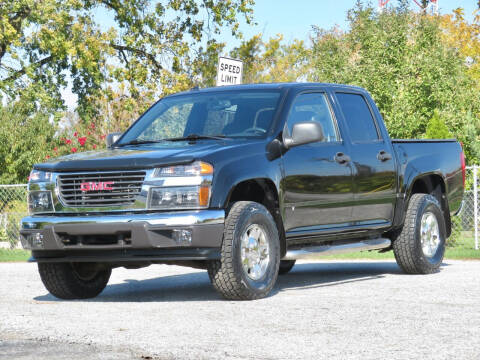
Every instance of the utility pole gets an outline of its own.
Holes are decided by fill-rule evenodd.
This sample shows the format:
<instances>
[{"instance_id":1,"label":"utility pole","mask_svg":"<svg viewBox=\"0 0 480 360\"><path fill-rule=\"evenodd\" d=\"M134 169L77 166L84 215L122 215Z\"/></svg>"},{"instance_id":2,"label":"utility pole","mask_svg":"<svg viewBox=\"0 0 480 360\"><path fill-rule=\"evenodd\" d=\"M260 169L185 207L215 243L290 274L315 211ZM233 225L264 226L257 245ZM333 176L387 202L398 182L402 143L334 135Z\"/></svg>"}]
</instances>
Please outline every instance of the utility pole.
<instances>
[{"instance_id":1,"label":"utility pole","mask_svg":"<svg viewBox=\"0 0 480 360\"><path fill-rule=\"evenodd\" d=\"M439 0L413 0L416 5L418 6L426 13L430 10L433 14L438 15L438 4ZM383 11L383 10L389 2L391 0L378 0L378 3L379 11ZM478 1L479 9L480 7L480 0Z\"/></svg>"},{"instance_id":2,"label":"utility pole","mask_svg":"<svg viewBox=\"0 0 480 360\"><path fill-rule=\"evenodd\" d=\"M383 11L386 6L390 0L378 0L378 7L380 12Z\"/></svg>"}]
</instances>

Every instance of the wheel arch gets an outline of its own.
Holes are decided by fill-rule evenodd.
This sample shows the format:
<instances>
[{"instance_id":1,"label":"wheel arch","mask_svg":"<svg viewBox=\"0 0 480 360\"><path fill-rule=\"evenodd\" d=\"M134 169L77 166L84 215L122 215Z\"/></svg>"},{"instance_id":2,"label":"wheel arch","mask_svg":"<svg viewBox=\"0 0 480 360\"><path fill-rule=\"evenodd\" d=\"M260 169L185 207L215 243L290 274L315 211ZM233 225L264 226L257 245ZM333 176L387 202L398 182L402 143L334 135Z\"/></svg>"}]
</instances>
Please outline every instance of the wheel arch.
<instances>
[{"instance_id":1,"label":"wheel arch","mask_svg":"<svg viewBox=\"0 0 480 360\"><path fill-rule=\"evenodd\" d=\"M444 216L447 234L448 238L452 230L450 213L448 201L446 194L447 194L446 182L441 173L434 173L423 174L419 175L413 179L408 189L407 196L407 202L405 208L407 210L412 195L419 193L429 194L436 198L440 205Z\"/></svg>"},{"instance_id":2,"label":"wheel arch","mask_svg":"<svg viewBox=\"0 0 480 360\"><path fill-rule=\"evenodd\" d=\"M271 179L267 178L253 178L251 179L243 180L233 186L230 190L224 205L228 212L228 210L231 204L237 201L253 201L262 204L268 209L276 224L279 236L280 244L281 258L286 254L286 240L283 222L280 211L279 195L277 187Z\"/></svg>"}]
</instances>

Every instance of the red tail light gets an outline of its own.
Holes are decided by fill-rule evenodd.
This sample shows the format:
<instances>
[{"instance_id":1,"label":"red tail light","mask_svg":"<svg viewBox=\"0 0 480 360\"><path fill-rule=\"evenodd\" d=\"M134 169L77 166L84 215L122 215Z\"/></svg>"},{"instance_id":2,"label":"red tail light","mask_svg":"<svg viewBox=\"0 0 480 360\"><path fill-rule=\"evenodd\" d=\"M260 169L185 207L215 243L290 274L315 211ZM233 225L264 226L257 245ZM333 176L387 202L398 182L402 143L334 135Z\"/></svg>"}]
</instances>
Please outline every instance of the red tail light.
<instances>
[{"instance_id":1,"label":"red tail light","mask_svg":"<svg viewBox=\"0 0 480 360\"><path fill-rule=\"evenodd\" d=\"M463 150L463 148L460 155L461 165L463 181L463 185L465 188L466 176L466 169L465 158Z\"/></svg>"}]
</instances>

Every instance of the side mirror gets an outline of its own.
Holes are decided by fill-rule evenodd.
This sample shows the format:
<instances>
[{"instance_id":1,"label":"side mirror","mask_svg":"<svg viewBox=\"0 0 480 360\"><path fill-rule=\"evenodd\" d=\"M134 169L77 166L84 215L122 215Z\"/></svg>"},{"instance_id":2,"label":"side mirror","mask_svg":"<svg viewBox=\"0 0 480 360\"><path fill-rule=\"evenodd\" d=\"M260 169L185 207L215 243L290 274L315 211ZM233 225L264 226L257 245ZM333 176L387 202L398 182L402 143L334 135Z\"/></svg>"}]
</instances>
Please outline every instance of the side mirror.
<instances>
[{"instance_id":1,"label":"side mirror","mask_svg":"<svg viewBox=\"0 0 480 360\"><path fill-rule=\"evenodd\" d=\"M115 132L117 133L112 133L108 134L106 139L107 147L109 148L121 137L123 133L119 132Z\"/></svg>"},{"instance_id":2,"label":"side mirror","mask_svg":"<svg viewBox=\"0 0 480 360\"><path fill-rule=\"evenodd\" d=\"M293 125L292 132L291 136L286 135L286 132L284 130L283 142L286 148L294 147L299 145L322 141L324 137L322 126L317 122L300 122Z\"/></svg>"}]
</instances>

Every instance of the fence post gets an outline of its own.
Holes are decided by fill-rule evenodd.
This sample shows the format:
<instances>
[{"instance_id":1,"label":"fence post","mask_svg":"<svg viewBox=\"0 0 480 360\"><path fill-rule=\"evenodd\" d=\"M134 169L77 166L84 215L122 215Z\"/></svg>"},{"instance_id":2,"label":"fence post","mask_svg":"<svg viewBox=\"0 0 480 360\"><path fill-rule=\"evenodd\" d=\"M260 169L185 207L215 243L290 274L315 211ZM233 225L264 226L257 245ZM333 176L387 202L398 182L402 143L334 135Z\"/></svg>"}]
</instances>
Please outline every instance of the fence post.
<instances>
[{"instance_id":1,"label":"fence post","mask_svg":"<svg viewBox=\"0 0 480 360\"><path fill-rule=\"evenodd\" d=\"M473 168L474 173L473 175L474 187L473 185L474 197L474 229L475 245L475 249L478 250L479 249L478 234L478 197L477 176L477 165L474 165Z\"/></svg>"}]
</instances>

